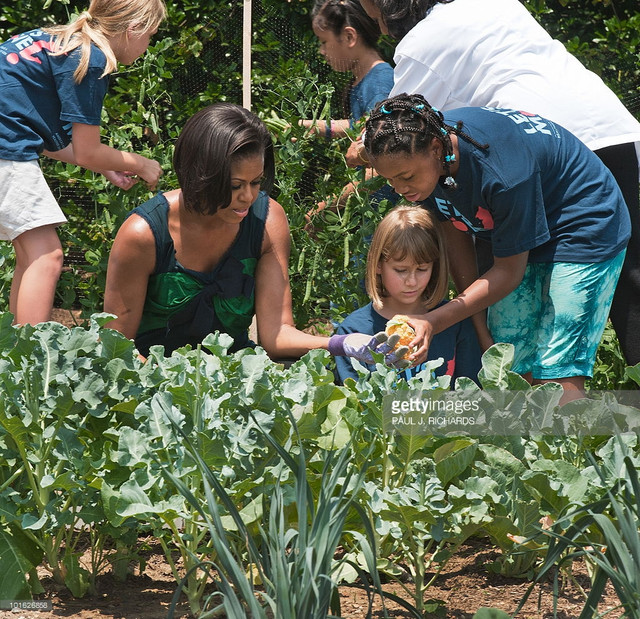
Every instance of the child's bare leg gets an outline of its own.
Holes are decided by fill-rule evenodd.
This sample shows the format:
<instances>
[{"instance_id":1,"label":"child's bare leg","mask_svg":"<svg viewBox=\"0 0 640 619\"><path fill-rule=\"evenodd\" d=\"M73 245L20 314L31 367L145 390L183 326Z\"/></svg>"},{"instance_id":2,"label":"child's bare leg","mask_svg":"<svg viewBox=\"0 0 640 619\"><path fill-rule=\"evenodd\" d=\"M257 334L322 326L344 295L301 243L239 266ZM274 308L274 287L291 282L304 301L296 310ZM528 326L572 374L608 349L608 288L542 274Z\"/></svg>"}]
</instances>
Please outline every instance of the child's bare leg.
<instances>
[{"instance_id":1,"label":"child's bare leg","mask_svg":"<svg viewBox=\"0 0 640 619\"><path fill-rule=\"evenodd\" d=\"M37 228L23 233L12 241L16 252L16 267L10 294L10 310L14 315L15 324L35 324L50 320L56 286L61 273L63 262L63 251L55 227L51 225Z\"/></svg>"}]
</instances>

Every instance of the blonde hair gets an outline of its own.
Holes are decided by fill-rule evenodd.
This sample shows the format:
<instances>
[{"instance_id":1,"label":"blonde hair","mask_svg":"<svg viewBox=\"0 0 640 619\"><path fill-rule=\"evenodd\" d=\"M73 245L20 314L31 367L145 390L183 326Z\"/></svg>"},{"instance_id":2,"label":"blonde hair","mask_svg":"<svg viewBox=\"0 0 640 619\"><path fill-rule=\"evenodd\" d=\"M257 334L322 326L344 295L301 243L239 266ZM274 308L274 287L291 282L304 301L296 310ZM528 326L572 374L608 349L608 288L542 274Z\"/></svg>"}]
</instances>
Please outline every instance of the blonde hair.
<instances>
[{"instance_id":1,"label":"blonde hair","mask_svg":"<svg viewBox=\"0 0 640 619\"><path fill-rule=\"evenodd\" d=\"M430 212L418 206L396 206L381 221L374 234L367 258L365 281L367 292L375 309L381 309L386 293L382 284L381 276L377 272L377 268L381 261L412 259L418 264L433 263L431 278L422 296L426 310L430 310L441 302L444 298L449 286L449 267L444 238L439 225Z\"/></svg>"},{"instance_id":2,"label":"blonde hair","mask_svg":"<svg viewBox=\"0 0 640 619\"><path fill-rule=\"evenodd\" d=\"M54 26L43 29L55 36L52 55L63 55L80 47L80 61L73 75L76 83L80 83L88 71L92 42L106 55L106 65L102 77L116 70L117 60L108 39L129 31L138 34L157 29L166 16L166 9L163 0L92 0L88 9L67 25Z\"/></svg>"}]
</instances>

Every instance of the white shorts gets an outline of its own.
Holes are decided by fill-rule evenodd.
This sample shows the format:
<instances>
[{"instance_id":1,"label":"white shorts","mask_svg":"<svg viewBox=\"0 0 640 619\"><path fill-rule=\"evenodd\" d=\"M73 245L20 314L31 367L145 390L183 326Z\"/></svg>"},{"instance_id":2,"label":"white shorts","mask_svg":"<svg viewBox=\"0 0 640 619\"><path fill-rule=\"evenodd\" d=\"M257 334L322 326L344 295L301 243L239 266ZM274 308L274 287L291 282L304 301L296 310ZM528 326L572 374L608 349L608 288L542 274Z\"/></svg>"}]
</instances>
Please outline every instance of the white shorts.
<instances>
[{"instance_id":1,"label":"white shorts","mask_svg":"<svg viewBox=\"0 0 640 619\"><path fill-rule=\"evenodd\" d=\"M24 232L47 225L60 225L68 221L53 195L42 173L38 160L26 161L12 161L0 159L0 240L13 240Z\"/></svg>"}]
</instances>

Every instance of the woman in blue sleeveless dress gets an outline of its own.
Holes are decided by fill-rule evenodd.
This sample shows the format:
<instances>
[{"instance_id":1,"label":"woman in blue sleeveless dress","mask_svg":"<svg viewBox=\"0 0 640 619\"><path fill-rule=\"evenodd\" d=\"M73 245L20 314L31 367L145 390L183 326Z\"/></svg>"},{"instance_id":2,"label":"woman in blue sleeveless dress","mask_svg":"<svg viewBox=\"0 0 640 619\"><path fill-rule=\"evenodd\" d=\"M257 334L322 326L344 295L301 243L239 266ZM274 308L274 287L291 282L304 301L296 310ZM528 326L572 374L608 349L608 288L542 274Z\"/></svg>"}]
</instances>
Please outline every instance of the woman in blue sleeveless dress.
<instances>
[{"instance_id":1,"label":"woman in blue sleeveless dress","mask_svg":"<svg viewBox=\"0 0 640 619\"><path fill-rule=\"evenodd\" d=\"M391 345L384 337L373 338L369 335L320 337L299 331L294 324L288 272L290 241L288 221L282 206L267 195L275 175L272 139L265 126L256 115L235 104L219 103L203 109L188 120L176 144L173 162L180 188L159 194L131 212L116 235L108 263L104 310L118 317L108 325L134 340L141 355L146 358L152 345L163 345L166 355L185 345L197 346L208 333L225 332L235 338L231 350L256 345L249 340L248 329L255 313L260 344L273 358L298 357L314 348L324 348L336 355L348 355L360 359L371 359L371 348L388 355ZM398 358L391 353L387 361L394 363Z\"/></svg>"}]
</instances>

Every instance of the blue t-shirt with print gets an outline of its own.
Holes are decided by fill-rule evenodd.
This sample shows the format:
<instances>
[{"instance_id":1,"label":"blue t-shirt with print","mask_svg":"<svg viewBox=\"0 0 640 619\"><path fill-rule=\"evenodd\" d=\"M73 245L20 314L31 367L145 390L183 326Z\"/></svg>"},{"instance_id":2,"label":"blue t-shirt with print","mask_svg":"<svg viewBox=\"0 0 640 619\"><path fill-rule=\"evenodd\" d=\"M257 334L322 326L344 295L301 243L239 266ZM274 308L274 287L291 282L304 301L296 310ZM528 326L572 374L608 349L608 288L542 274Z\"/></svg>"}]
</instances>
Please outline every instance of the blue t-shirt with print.
<instances>
[{"instance_id":1,"label":"blue t-shirt with print","mask_svg":"<svg viewBox=\"0 0 640 619\"><path fill-rule=\"evenodd\" d=\"M386 61L373 66L358 84L352 87L349 94L351 125L353 126L354 122L360 119L371 111L378 102L388 98L390 92L393 86L393 68Z\"/></svg>"},{"instance_id":2,"label":"blue t-shirt with print","mask_svg":"<svg viewBox=\"0 0 640 619\"><path fill-rule=\"evenodd\" d=\"M80 48L60 56L50 55L53 35L40 30L33 30L13 37L0 45L0 158L17 161L25 161L37 159L42 150L57 151L67 146L71 140L72 123L100 125L102 105L109 81L108 76L101 77L106 65L106 58L98 47L92 44L88 73L78 85L72 77L80 59Z\"/></svg>"},{"instance_id":3,"label":"blue t-shirt with print","mask_svg":"<svg viewBox=\"0 0 640 619\"><path fill-rule=\"evenodd\" d=\"M374 65L358 84L352 87L350 93L350 122L351 128L359 120L370 113L377 103L387 99L393 86L393 69L390 64L383 62ZM389 186L385 184L379 189L371 194L371 203L377 205L383 200L387 200L394 204L399 200L399 195Z\"/></svg>"},{"instance_id":4,"label":"blue t-shirt with print","mask_svg":"<svg viewBox=\"0 0 640 619\"><path fill-rule=\"evenodd\" d=\"M598 263L612 258L625 248L630 235L630 219L623 197L613 176L596 155L565 129L537 115L513 110L489 108L461 108L445 112L445 122L452 127L461 122L461 130L480 143L490 145L484 151L458 136L459 167L456 177L457 189L451 190L440 183L423 205L437 212L441 219L451 221L456 228L491 241L495 257L506 257L529 251L529 262L559 262Z\"/></svg>"},{"instance_id":5,"label":"blue t-shirt with print","mask_svg":"<svg viewBox=\"0 0 640 619\"><path fill-rule=\"evenodd\" d=\"M441 366L435 369L436 376L451 375L451 388L455 383L455 379L464 376L477 381L477 375L481 367L481 353L476 334L470 319L466 319L433 336L426 360L431 361L441 358L445 361ZM348 315L335 331L339 334L360 333L373 335L385 330L387 320L373 308L374 304L370 303ZM351 362L350 357L335 356L337 373L336 382L343 383L346 378L351 377L357 380L358 375ZM424 363L415 367L404 370L399 370L399 377L408 380L426 367ZM367 367L372 371L376 368L372 365Z\"/></svg>"}]
</instances>

